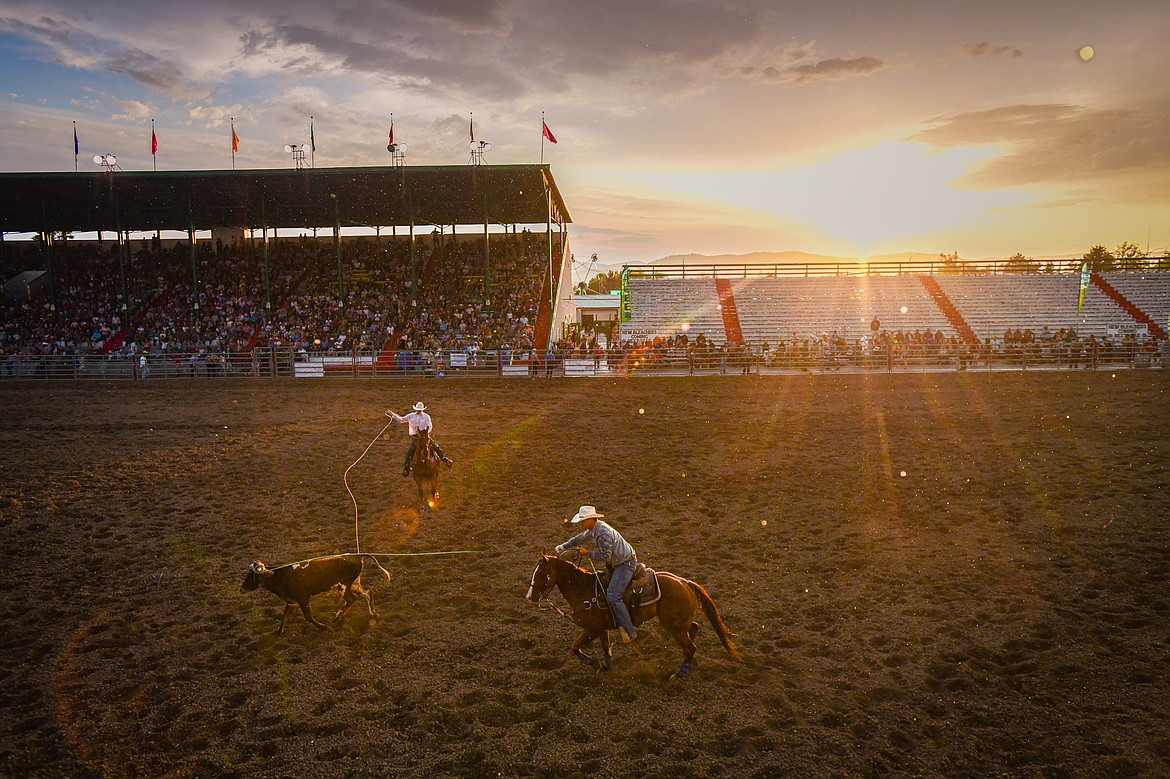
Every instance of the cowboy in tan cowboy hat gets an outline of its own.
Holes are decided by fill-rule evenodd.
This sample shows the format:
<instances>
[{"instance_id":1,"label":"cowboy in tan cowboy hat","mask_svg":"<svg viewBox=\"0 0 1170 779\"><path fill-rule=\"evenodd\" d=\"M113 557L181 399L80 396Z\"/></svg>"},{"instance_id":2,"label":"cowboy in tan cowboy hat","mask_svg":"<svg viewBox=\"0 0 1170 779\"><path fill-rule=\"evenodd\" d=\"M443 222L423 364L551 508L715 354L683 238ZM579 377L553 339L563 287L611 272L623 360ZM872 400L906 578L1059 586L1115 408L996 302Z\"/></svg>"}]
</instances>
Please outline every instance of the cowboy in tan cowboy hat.
<instances>
[{"instance_id":1,"label":"cowboy in tan cowboy hat","mask_svg":"<svg viewBox=\"0 0 1170 779\"><path fill-rule=\"evenodd\" d=\"M391 409L387 409L386 414L398 422L407 424L410 443L405 455L403 470L403 476L410 476L410 464L418 442L418 430L429 430L431 434L430 447L433 454L449 467L452 465L452 460L446 455L433 438L433 423L430 416L425 412L427 407L423 402L419 401L414 404L412 411L405 415L399 415Z\"/></svg>"},{"instance_id":2,"label":"cowboy in tan cowboy hat","mask_svg":"<svg viewBox=\"0 0 1170 779\"><path fill-rule=\"evenodd\" d=\"M612 575L607 589L606 598L617 622L623 642L628 643L634 639L636 632L629 612L622 598L634 574L637 564L635 549L612 526L599 520L604 517L593 505L582 505L575 516L568 521L572 524L579 524L584 528L582 532L555 548L556 553L560 554L569 548L576 547L579 555L602 561L612 568ZM589 542L593 542L594 550L589 552L582 547Z\"/></svg>"}]
</instances>

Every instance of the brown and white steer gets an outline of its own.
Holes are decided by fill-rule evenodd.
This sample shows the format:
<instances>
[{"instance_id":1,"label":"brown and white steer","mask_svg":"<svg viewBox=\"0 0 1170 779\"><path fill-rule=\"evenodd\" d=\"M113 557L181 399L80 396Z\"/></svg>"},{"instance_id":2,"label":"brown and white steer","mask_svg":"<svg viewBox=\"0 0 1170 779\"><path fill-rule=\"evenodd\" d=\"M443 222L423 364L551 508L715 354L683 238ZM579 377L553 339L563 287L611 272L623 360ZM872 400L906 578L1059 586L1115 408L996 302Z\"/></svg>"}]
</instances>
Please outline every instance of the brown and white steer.
<instances>
[{"instance_id":1,"label":"brown and white steer","mask_svg":"<svg viewBox=\"0 0 1170 779\"><path fill-rule=\"evenodd\" d=\"M243 590L250 591L262 587L276 595L287 604L277 631L278 636L283 633L294 607L299 605L307 621L324 630L331 629L312 615L309 603L312 596L337 588L343 589L344 604L334 617L334 623L347 613L359 596L365 599L371 623L377 618L370 593L361 587L360 578L364 565L363 557L368 557L386 576L388 581L392 580L391 574L372 555L323 557L269 569L262 561L255 561L249 568L242 585Z\"/></svg>"}]
</instances>

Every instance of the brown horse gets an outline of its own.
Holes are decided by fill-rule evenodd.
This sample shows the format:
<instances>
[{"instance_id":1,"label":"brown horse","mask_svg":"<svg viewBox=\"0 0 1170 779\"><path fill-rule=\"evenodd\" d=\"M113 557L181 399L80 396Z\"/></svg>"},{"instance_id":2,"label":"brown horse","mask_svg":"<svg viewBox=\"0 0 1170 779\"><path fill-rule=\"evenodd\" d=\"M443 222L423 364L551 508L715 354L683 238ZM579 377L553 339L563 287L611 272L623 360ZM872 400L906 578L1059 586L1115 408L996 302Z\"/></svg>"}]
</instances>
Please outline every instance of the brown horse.
<instances>
[{"instance_id":1,"label":"brown horse","mask_svg":"<svg viewBox=\"0 0 1170 779\"><path fill-rule=\"evenodd\" d=\"M427 508L436 509L438 504L439 468L439 462L431 450L429 434L429 429L419 429L417 433L416 446L411 459L411 473L418 489L420 505L420 511Z\"/></svg>"},{"instance_id":2,"label":"brown horse","mask_svg":"<svg viewBox=\"0 0 1170 779\"><path fill-rule=\"evenodd\" d=\"M598 670L608 670L612 661L612 651L608 631L614 627L613 618L597 576L564 559L542 553L531 579L526 599L537 604L556 586L572 608L571 620L583 629L570 648L581 662ZM730 639L731 633L723 622L713 600L704 588L695 582L664 572L656 572L656 578L662 594L658 601L630 610L635 626L656 617L683 650L684 658L680 668L671 678L684 676L690 671L696 649L694 639L699 627L693 618L700 607L706 615L729 654L738 660L743 658ZM581 649L600 635L603 655L600 663Z\"/></svg>"}]
</instances>

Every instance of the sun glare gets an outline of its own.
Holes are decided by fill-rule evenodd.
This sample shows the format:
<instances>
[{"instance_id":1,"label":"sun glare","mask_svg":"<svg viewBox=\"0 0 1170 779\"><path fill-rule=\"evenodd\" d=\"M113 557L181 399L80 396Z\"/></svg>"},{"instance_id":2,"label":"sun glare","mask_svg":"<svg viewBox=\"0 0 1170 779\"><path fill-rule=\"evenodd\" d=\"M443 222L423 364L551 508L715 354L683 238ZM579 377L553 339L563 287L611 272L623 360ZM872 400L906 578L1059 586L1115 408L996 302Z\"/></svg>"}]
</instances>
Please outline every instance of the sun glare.
<instances>
[{"instance_id":1,"label":"sun glare","mask_svg":"<svg viewBox=\"0 0 1170 779\"><path fill-rule=\"evenodd\" d=\"M746 210L761 211L800 223L863 249L903 236L921 234L952 227L989 209L1019 203L1021 196L1001 191L979 191L961 187L955 182L979 164L997 154L991 147L965 147L935 151L927 145L888 140L865 148L852 149L800 167L753 172L655 173L640 177L649 186L685 194L690 198Z\"/></svg>"}]
</instances>

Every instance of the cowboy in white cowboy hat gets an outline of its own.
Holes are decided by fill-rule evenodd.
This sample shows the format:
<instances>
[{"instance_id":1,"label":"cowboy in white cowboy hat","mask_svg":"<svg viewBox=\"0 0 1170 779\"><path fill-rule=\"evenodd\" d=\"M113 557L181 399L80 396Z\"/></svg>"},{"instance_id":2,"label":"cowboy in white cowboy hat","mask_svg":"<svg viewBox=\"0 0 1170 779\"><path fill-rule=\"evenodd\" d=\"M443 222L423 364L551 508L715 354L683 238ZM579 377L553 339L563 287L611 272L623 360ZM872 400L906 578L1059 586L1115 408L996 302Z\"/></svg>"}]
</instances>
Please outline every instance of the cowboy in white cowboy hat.
<instances>
[{"instance_id":1,"label":"cowboy in white cowboy hat","mask_svg":"<svg viewBox=\"0 0 1170 779\"><path fill-rule=\"evenodd\" d=\"M427 407L423 402L419 401L414 404L412 411L405 415L400 416L391 409L387 409L386 414L398 422L407 424L410 441L405 457L403 469L403 476L409 476L411 460L417 445L418 430L427 430L431 431L430 445L432 453L450 468L452 460L446 455L433 438L433 424L430 416L424 412Z\"/></svg>"},{"instance_id":2,"label":"cowboy in white cowboy hat","mask_svg":"<svg viewBox=\"0 0 1170 779\"><path fill-rule=\"evenodd\" d=\"M584 504L569 522L584 527L582 532L555 548L556 553L560 554L569 548L577 547L578 555L605 562L613 570L607 591L606 598L617 622L623 642L628 643L634 639L636 632L629 612L623 600L623 595L633 576L637 565L635 550L615 529L605 522L599 521L604 515L598 512L594 506ZM595 549L590 552L582 547L592 541Z\"/></svg>"}]
</instances>

